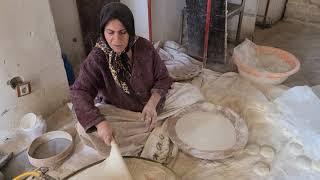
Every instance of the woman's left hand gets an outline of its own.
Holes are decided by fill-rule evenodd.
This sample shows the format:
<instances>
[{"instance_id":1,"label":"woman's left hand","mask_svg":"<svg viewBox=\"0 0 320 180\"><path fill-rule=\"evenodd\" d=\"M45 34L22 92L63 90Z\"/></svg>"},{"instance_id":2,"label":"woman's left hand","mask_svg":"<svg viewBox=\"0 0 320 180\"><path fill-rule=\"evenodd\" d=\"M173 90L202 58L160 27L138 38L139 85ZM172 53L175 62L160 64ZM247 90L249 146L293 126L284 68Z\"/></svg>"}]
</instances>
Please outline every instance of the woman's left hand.
<instances>
[{"instance_id":1,"label":"woman's left hand","mask_svg":"<svg viewBox=\"0 0 320 180\"><path fill-rule=\"evenodd\" d=\"M156 124L157 116L156 106L150 101L145 105L145 107L143 109L142 114L142 118L150 128L151 129L153 129L154 128Z\"/></svg>"}]
</instances>

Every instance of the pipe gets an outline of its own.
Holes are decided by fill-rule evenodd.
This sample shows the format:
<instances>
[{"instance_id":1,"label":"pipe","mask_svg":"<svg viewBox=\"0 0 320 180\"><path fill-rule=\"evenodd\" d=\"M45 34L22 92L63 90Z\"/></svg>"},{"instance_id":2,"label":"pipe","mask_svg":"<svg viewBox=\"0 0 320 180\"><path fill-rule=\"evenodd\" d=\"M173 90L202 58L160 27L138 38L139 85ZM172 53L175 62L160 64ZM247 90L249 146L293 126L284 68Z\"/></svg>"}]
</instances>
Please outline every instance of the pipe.
<instances>
[{"instance_id":1,"label":"pipe","mask_svg":"<svg viewBox=\"0 0 320 180\"><path fill-rule=\"evenodd\" d=\"M227 6L228 8L228 4L227 0L225 2L225 18L226 16L225 21L225 30L224 45L224 64L227 64L227 46L228 48L227 43L228 33L227 31L228 27L227 29L228 21L228 17L227 19L228 15L228 11Z\"/></svg>"},{"instance_id":2,"label":"pipe","mask_svg":"<svg viewBox=\"0 0 320 180\"><path fill-rule=\"evenodd\" d=\"M281 20L284 18L287 5L288 1L288 0L285 1L285 6L283 10L282 17L281 15Z\"/></svg>"},{"instance_id":3,"label":"pipe","mask_svg":"<svg viewBox=\"0 0 320 180\"><path fill-rule=\"evenodd\" d=\"M185 7L182 11L181 16L181 22L180 26L181 24L181 29L179 39L180 44L182 45L183 34L184 26L185 11Z\"/></svg>"},{"instance_id":4,"label":"pipe","mask_svg":"<svg viewBox=\"0 0 320 180\"><path fill-rule=\"evenodd\" d=\"M149 0L147 1L148 5L148 21L149 35L149 40L152 41L152 21L151 6L151 2L152 4L151 0Z\"/></svg>"},{"instance_id":5,"label":"pipe","mask_svg":"<svg viewBox=\"0 0 320 180\"><path fill-rule=\"evenodd\" d=\"M205 29L204 40L204 44L203 61L203 67L207 66L206 65L208 52L209 33L210 29L211 13L211 0L207 0L207 7L206 20Z\"/></svg>"},{"instance_id":6,"label":"pipe","mask_svg":"<svg viewBox=\"0 0 320 180\"><path fill-rule=\"evenodd\" d=\"M266 28L267 27L266 20L267 22L267 17L269 9L270 4L270 0L267 1L267 2L265 14L263 22L263 28Z\"/></svg>"}]
</instances>

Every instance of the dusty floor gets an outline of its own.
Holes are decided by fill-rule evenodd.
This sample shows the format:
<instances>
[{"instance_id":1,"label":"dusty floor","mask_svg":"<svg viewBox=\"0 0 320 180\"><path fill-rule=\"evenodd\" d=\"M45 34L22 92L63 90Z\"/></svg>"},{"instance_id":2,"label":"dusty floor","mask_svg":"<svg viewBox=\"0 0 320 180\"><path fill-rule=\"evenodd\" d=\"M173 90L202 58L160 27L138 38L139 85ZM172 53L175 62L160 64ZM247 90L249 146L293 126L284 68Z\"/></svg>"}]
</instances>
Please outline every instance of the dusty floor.
<instances>
[{"instance_id":1,"label":"dusty floor","mask_svg":"<svg viewBox=\"0 0 320 180\"><path fill-rule=\"evenodd\" d=\"M267 29L262 29L257 27L255 32L253 41L257 44L276 47L290 52L296 56L300 60L301 64L301 70L296 74L289 78L284 84L290 87L300 85L307 85L312 86L320 84L320 29L311 26L307 26L297 23L284 22L280 22Z\"/></svg>"},{"instance_id":2,"label":"dusty floor","mask_svg":"<svg viewBox=\"0 0 320 180\"><path fill-rule=\"evenodd\" d=\"M299 72L289 78L284 84L290 87L301 85L305 85L312 86L320 84L320 28L316 28L312 26L306 26L299 23L285 22L278 22L278 23L267 29L256 28L253 40L256 44L261 45L276 47L287 51L293 54L300 60L301 64L301 68ZM212 70L221 72L236 71L236 66L228 66L212 63L208 58L208 62L206 67ZM228 58L231 58L232 50L233 45L229 43L228 52Z\"/></svg>"}]
</instances>

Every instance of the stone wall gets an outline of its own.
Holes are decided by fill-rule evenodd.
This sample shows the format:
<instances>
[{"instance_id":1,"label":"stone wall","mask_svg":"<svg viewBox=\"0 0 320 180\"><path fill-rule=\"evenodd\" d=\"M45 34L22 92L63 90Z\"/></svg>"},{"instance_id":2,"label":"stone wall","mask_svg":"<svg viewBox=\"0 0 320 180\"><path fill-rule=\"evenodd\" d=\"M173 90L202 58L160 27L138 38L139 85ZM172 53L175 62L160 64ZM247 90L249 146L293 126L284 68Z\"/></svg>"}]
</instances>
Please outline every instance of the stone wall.
<instances>
[{"instance_id":1,"label":"stone wall","mask_svg":"<svg viewBox=\"0 0 320 180\"><path fill-rule=\"evenodd\" d=\"M288 2L286 8L285 16L285 20L292 21L298 21L303 23L312 24L319 26L320 26L320 0L288 0Z\"/></svg>"}]
</instances>

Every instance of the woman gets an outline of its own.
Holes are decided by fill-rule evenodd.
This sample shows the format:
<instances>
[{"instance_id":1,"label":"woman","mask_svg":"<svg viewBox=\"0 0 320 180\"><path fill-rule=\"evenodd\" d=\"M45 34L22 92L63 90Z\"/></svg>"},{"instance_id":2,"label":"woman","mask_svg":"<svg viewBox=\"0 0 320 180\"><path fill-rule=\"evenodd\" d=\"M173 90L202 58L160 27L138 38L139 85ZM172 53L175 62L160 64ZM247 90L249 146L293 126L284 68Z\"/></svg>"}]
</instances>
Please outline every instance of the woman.
<instances>
[{"instance_id":1,"label":"woman","mask_svg":"<svg viewBox=\"0 0 320 180\"><path fill-rule=\"evenodd\" d=\"M88 135L92 145L103 155L108 155L102 148L97 148L97 144L102 143L97 141L102 140L106 145L110 145L113 135L117 133L108 121L100 112L93 102L99 93L99 100L107 104L113 105L119 108L136 112L142 112L141 117L149 128L152 129L156 122L157 114L161 109L165 100L165 96L172 83L167 70L153 46L148 40L135 35L134 20L132 13L128 7L120 3L110 3L102 8L100 18L100 30L101 36L97 43L81 66L79 75L71 90L71 97L76 115L81 127L77 128L80 133ZM91 140L95 138L94 131L100 139Z\"/></svg>"}]
</instances>

